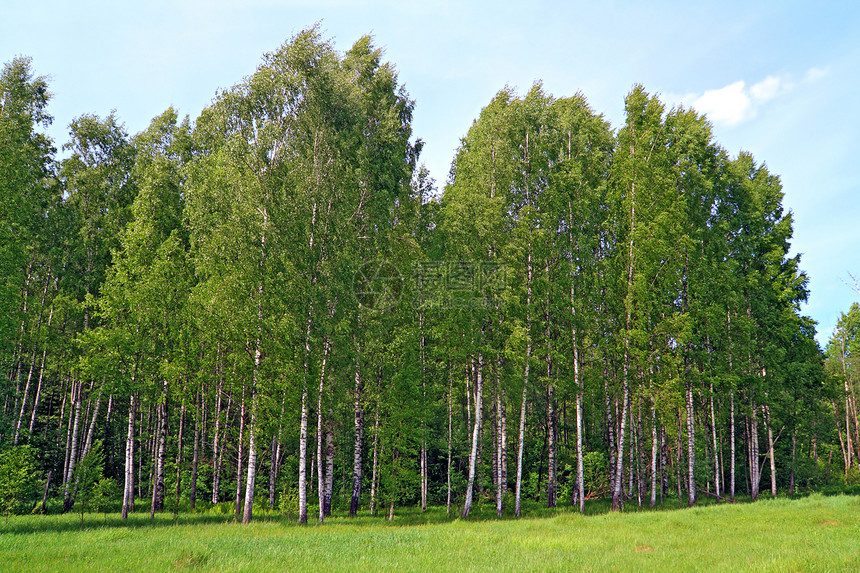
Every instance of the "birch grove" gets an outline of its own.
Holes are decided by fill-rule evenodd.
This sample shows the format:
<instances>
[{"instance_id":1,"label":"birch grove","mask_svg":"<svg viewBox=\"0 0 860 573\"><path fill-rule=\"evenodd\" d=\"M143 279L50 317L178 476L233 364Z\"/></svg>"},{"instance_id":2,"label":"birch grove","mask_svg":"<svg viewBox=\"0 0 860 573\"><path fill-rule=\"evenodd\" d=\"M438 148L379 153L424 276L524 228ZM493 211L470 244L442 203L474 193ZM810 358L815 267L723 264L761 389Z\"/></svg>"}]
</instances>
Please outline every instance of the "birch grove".
<instances>
[{"instance_id":1,"label":"birch grove","mask_svg":"<svg viewBox=\"0 0 860 573\"><path fill-rule=\"evenodd\" d=\"M412 132L414 106L395 67L368 36L341 53L315 27L300 32L264 57L254 73L216 95L196 119L169 109L131 137L116 115L79 117L72 122L63 160L42 130L49 125L47 79L35 76L26 57L5 64L0 82L0 155L2 159L0 366L4 380L0 410L0 451L31 447L37 453L32 488L67 512L90 497L79 468L96 443L104 451L103 477L116 483L116 508L124 519L147 503L150 514L223 508L245 524L262 511L279 511L304 524L311 513L321 524L335 512L396 517L404 505L424 510L444 504L451 515L522 515L537 505L585 507L601 497L619 511L627 504L696 504L704 497L725 501L781 493L860 480L860 429L857 412L860 306L845 313L824 353L815 342L815 324L799 312L809 293L799 256L791 256L792 215L783 208L780 179L747 152L732 157L715 141L707 118L683 107L669 107L637 85L626 95L624 123L614 128L579 94L555 98L538 81L523 95L505 87L486 105L461 139L446 182L436 183L419 162L423 143Z\"/></svg>"}]
</instances>

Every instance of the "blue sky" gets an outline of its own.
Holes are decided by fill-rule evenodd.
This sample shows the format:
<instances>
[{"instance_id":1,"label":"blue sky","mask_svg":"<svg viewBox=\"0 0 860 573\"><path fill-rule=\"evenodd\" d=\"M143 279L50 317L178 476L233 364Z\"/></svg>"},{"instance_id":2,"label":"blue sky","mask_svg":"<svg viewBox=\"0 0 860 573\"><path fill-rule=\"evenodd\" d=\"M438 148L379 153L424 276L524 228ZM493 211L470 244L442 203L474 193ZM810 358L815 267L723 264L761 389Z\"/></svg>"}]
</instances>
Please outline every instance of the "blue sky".
<instances>
[{"instance_id":1,"label":"blue sky","mask_svg":"<svg viewBox=\"0 0 860 573\"><path fill-rule=\"evenodd\" d=\"M315 21L341 51L368 32L395 65L416 106L413 133L425 141L423 160L439 183L444 182L456 146L484 105L507 83L523 93L538 79L549 93L560 97L580 92L617 128L623 121L623 97L638 82L670 105L681 103L707 113L714 124L715 139L734 156L743 148L781 177L785 193L784 206L794 214L794 252L802 253L802 267L810 276L811 299L803 310L819 322L819 340L824 343L838 318L860 295L847 286L850 272L860 279L860 160L855 140L860 134L860 4L847 1L817 3L788 0L769 2L620 2L472 2L224 0L102 1L5 0L0 25L0 60L6 62L16 55L32 56L36 73L51 77L53 134L58 145L66 141L68 122L85 112L105 115L114 109L131 134L144 129L152 118L172 105L194 119L220 88L227 88L253 72L263 55Z\"/></svg>"}]
</instances>

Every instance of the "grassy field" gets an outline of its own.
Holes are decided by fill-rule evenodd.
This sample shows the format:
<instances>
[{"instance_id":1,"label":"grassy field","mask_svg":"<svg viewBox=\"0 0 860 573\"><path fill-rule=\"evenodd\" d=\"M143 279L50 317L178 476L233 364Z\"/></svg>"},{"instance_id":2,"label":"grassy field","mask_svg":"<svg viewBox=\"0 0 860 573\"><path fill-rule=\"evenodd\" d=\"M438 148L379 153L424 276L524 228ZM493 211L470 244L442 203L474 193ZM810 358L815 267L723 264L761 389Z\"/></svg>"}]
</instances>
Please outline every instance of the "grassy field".
<instances>
[{"instance_id":1,"label":"grassy field","mask_svg":"<svg viewBox=\"0 0 860 573\"><path fill-rule=\"evenodd\" d=\"M168 513L150 520L148 513L140 512L123 524L116 515L87 515L82 528L79 514L0 518L0 572L75 571L97 572L162 571L464 571L860 571L860 498L852 496L827 497L818 494L802 499L763 500L753 504L720 505L678 510L649 511L581 516L566 508L519 520L483 517L448 520L442 507L424 513L406 512L390 522L364 515L354 519L336 516L323 525L299 526L277 515L259 516L250 526L243 526L219 514L180 515L175 521Z\"/></svg>"}]
</instances>

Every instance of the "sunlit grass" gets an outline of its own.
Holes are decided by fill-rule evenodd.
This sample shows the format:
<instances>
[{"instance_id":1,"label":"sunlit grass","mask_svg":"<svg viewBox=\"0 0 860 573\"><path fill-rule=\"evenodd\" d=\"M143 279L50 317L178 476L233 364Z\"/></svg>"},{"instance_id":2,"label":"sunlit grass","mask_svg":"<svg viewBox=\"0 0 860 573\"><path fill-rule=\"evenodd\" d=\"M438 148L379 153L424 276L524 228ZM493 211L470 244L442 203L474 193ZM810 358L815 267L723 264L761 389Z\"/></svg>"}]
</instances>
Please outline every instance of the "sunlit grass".
<instances>
[{"instance_id":1,"label":"sunlit grass","mask_svg":"<svg viewBox=\"0 0 860 573\"><path fill-rule=\"evenodd\" d=\"M19 516L0 523L0 571L266 571L322 570L327 571L530 571L856 571L860 565L860 497L815 495L802 499L762 500L754 504L729 504L671 511L634 511L582 516L565 507L550 511L532 506L526 519L496 519L489 503L467 520L446 517L444 508L433 508L422 514L415 509L402 510L392 522L365 514L353 519L338 514L322 525L299 526L277 514L258 515L253 523L245 527L222 513L182 514L175 521L168 512L152 520L142 511L123 523L116 515L87 514L82 528L79 515ZM592 509L598 512L603 506L594 502Z\"/></svg>"}]
</instances>

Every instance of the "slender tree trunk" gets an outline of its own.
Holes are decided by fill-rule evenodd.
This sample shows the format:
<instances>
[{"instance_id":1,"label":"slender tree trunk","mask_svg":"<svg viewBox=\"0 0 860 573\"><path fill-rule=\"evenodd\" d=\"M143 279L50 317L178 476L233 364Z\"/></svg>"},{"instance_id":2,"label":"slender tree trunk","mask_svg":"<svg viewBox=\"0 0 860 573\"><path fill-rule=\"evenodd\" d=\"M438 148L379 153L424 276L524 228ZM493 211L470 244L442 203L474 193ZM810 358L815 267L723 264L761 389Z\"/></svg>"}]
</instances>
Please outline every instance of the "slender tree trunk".
<instances>
[{"instance_id":1,"label":"slender tree trunk","mask_svg":"<svg viewBox=\"0 0 860 573\"><path fill-rule=\"evenodd\" d=\"M686 386L686 412L688 468L688 506L695 505L697 496L695 477L695 439L693 389L692 383L688 382Z\"/></svg>"},{"instance_id":2,"label":"slender tree trunk","mask_svg":"<svg viewBox=\"0 0 860 573\"><path fill-rule=\"evenodd\" d=\"M502 455L501 436L502 432L501 425L501 398L499 385L498 370L496 370L495 406L494 404L495 413L494 444L494 454L493 458L495 495L497 516L501 518L503 507L503 499L501 469Z\"/></svg>"},{"instance_id":3,"label":"slender tree trunk","mask_svg":"<svg viewBox=\"0 0 860 573\"><path fill-rule=\"evenodd\" d=\"M361 494L363 475L363 453L364 419L362 404L362 400L363 388L360 369L359 357L357 356L355 370L354 416L353 472L352 485L352 491L349 516L354 517L357 513Z\"/></svg>"},{"instance_id":4,"label":"slender tree trunk","mask_svg":"<svg viewBox=\"0 0 860 573\"><path fill-rule=\"evenodd\" d=\"M452 499L452 445L453 441L452 436L452 404L453 382L453 373L449 360L448 368L449 372L448 405L448 422L447 445L447 492L446 515L450 515Z\"/></svg>"},{"instance_id":5,"label":"slender tree trunk","mask_svg":"<svg viewBox=\"0 0 860 573\"><path fill-rule=\"evenodd\" d=\"M420 503L420 507L422 512L426 511L428 491L427 443L427 430L425 417L426 403L426 367L425 346L426 342L424 332L424 317L422 313L419 313L419 330L420 334L419 343L419 355L421 370L421 408L420 429L421 435L420 439L419 458Z\"/></svg>"},{"instance_id":6,"label":"slender tree trunk","mask_svg":"<svg viewBox=\"0 0 860 573\"><path fill-rule=\"evenodd\" d=\"M609 479L610 493L613 494L615 490L617 443L615 435L616 430L613 411L613 401L610 396L608 381L609 374L607 366L604 362L603 382L604 390L604 404L606 412L606 416L605 420L607 432L609 449Z\"/></svg>"},{"instance_id":7,"label":"slender tree trunk","mask_svg":"<svg viewBox=\"0 0 860 573\"><path fill-rule=\"evenodd\" d=\"M374 516L377 486L378 481L377 480L379 437L379 426L380 422L379 409L379 404L377 403L376 408L374 426L373 446L371 488L371 492L369 509L371 516Z\"/></svg>"},{"instance_id":8,"label":"slender tree trunk","mask_svg":"<svg viewBox=\"0 0 860 573\"><path fill-rule=\"evenodd\" d=\"M156 449L153 488L151 502L151 520L154 516L156 511L163 511L165 487L164 480L164 471L168 420L167 417L167 406L168 384L166 380L163 383L163 388L162 397L157 407L159 424L158 440Z\"/></svg>"},{"instance_id":9,"label":"slender tree trunk","mask_svg":"<svg viewBox=\"0 0 860 573\"><path fill-rule=\"evenodd\" d=\"M844 392L845 398L845 423L846 449L847 457L843 458L846 460L846 476L847 474L847 469L853 465L852 457L854 452L852 444L850 420L850 392L849 383L850 377L846 363L846 342L844 334L841 341L841 350L840 354L843 370Z\"/></svg>"},{"instance_id":10,"label":"slender tree trunk","mask_svg":"<svg viewBox=\"0 0 860 573\"><path fill-rule=\"evenodd\" d=\"M730 501L735 502L736 484L736 442L735 425L736 427L735 416L734 389L730 389L730 394L730 493Z\"/></svg>"},{"instance_id":11,"label":"slender tree trunk","mask_svg":"<svg viewBox=\"0 0 860 573\"><path fill-rule=\"evenodd\" d=\"M243 382L242 389L242 394L239 419L239 430L237 459L236 480L235 503L234 513L237 520L242 517L242 481L241 477L243 472L244 438L246 409L245 394L245 387Z\"/></svg>"},{"instance_id":12,"label":"slender tree trunk","mask_svg":"<svg viewBox=\"0 0 860 573\"><path fill-rule=\"evenodd\" d=\"M281 412L278 423L277 433L272 439L271 459L269 477L269 508L274 509L275 505L276 489L282 455L283 425L284 415L285 417L286 396L282 396Z\"/></svg>"},{"instance_id":13,"label":"slender tree trunk","mask_svg":"<svg viewBox=\"0 0 860 573\"><path fill-rule=\"evenodd\" d=\"M197 400L198 402L198 414L195 419L191 471L191 477L189 487L189 507L193 512L196 508L196 496L200 451L201 421L206 401L201 392L198 392ZM213 505L218 503L218 490L220 486L220 457L218 457L215 463L213 483ZM216 419L216 428L219 423Z\"/></svg>"},{"instance_id":14,"label":"slender tree trunk","mask_svg":"<svg viewBox=\"0 0 860 573\"><path fill-rule=\"evenodd\" d=\"M466 495L462 516L468 517L472 504L476 473L476 464L478 457L478 452L480 437L480 431L482 420L483 375L483 356L479 353L478 357L475 400L475 421L472 436L471 450L469 460L469 470Z\"/></svg>"},{"instance_id":15,"label":"slender tree trunk","mask_svg":"<svg viewBox=\"0 0 860 573\"><path fill-rule=\"evenodd\" d=\"M242 524L249 524L252 518L257 462L257 449L256 445L257 437L257 380L251 387L251 399L250 418L248 430L249 434L248 461L244 505L242 517ZM258 371L254 371L255 378L259 375ZM241 457L240 455L239 465L241 470ZM237 473L237 479L241 472ZM259 365L259 356L257 362Z\"/></svg>"},{"instance_id":16,"label":"slender tree trunk","mask_svg":"<svg viewBox=\"0 0 860 573\"><path fill-rule=\"evenodd\" d=\"M327 360L330 349L330 340L326 337L323 341L323 353L320 376L317 409L317 455L316 459L317 467L317 487L319 510L319 523L323 523L325 515L325 505L324 501L325 485L324 483L325 479L323 456L323 438L324 434L323 425L323 399Z\"/></svg>"},{"instance_id":17,"label":"slender tree trunk","mask_svg":"<svg viewBox=\"0 0 860 573\"><path fill-rule=\"evenodd\" d=\"M303 372L300 425L299 434L299 474L298 478L299 498L299 523L307 524L307 463L308 393L310 369L311 348L310 348L313 319L313 301L309 301L305 334L305 349L303 367ZM312 210L311 227L309 242L309 253L314 251L315 227L317 216L317 202L314 201ZM317 166L317 160L316 147L318 138L315 133L314 152L314 168L317 190L319 186L319 174ZM311 287L316 285L316 274L314 270L311 279Z\"/></svg>"},{"instance_id":18,"label":"slender tree trunk","mask_svg":"<svg viewBox=\"0 0 860 573\"><path fill-rule=\"evenodd\" d=\"M710 383L710 413L713 444L714 474L715 492L718 500L722 494L720 475L720 460L715 415L713 382Z\"/></svg>"},{"instance_id":19,"label":"slender tree trunk","mask_svg":"<svg viewBox=\"0 0 860 573\"><path fill-rule=\"evenodd\" d=\"M186 406L183 399L180 410L179 431L178 429L177 444L176 471L176 479L175 498L173 514L174 519L176 518L180 502L181 488L182 461L183 447L184 427Z\"/></svg>"},{"instance_id":20,"label":"slender tree trunk","mask_svg":"<svg viewBox=\"0 0 860 573\"><path fill-rule=\"evenodd\" d=\"M679 507L683 507L683 493L682 484L683 480L682 475L683 474L682 467L682 435L683 433L680 409L677 412L677 428L678 432L676 442L676 461L677 487Z\"/></svg>"},{"instance_id":21,"label":"slender tree trunk","mask_svg":"<svg viewBox=\"0 0 860 573\"><path fill-rule=\"evenodd\" d=\"M546 374L548 383L547 402L547 433L548 437L547 492L547 507L552 508L557 506L557 481L556 462L557 458L556 427L555 385L552 376L551 342L550 333L550 303L548 294L546 304L546 330L545 334L547 346L546 363ZM549 268L547 265L546 270L547 285L549 283Z\"/></svg>"},{"instance_id":22,"label":"slender tree trunk","mask_svg":"<svg viewBox=\"0 0 860 573\"><path fill-rule=\"evenodd\" d=\"M773 429L770 420L770 413L769 406L763 406L763 418L768 436L768 442L769 448L768 453L770 465L771 496L776 497L777 492L775 459L774 446Z\"/></svg>"},{"instance_id":23,"label":"slender tree trunk","mask_svg":"<svg viewBox=\"0 0 860 573\"><path fill-rule=\"evenodd\" d=\"M795 476L796 454L796 429L792 428L792 452L790 472L790 480L788 494L793 496L795 487Z\"/></svg>"},{"instance_id":24,"label":"slender tree trunk","mask_svg":"<svg viewBox=\"0 0 860 573\"><path fill-rule=\"evenodd\" d=\"M657 460L658 448L658 437L656 411L656 398L652 394L651 401L651 434L652 440L651 463L651 486L650 507L653 508L656 506L657 491L656 493L657 484L658 464Z\"/></svg>"},{"instance_id":25,"label":"slender tree trunk","mask_svg":"<svg viewBox=\"0 0 860 573\"><path fill-rule=\"evenodd\" d=\"M64 502L63 509L65 513L70 510L74 502L74 498L71 486L71 481L74 474L75 466L78 453L78 436L81 413L82 401L82 383L78 382L73 385L73 392L76 394L73 400L74 404L74 420L70 444L70 451L68 467L64 480Z\"/></svg>"},{"instance_id":26,"label":"slender tree trunk","mask_svg":"<svg viewBox=\"0 0 860 573\"><path fill-rule=\"evenodd\" d=\"M527 263L527 289L526 312L526 351L523 381L523 389L520 413L518 443L517 472L515 490L515 514L518 518L521 514L521 501L524 448L526 421L527 397L531 352L531 325L532 267L531 244L529 248Z\"/></svg>"},{"instance_id":27,"label":"slender tree trunk","mask_svg":"<svg viewBox=\"0 0 860 573\"><path fill-rule=\"evenodd\" d=\"M308 430L308 385L310 350L310 337L312 322L312 306L308 313L305 344L304 372L301 405L301 412L299 436L299 475L298 479L299 493L299 523L303 524L307 524L307 452Z\"/></svg>"},{"instance_id":28,"label":"slender tree trunk","mask_svg":"<svg viewBox=\"0 0 860 573\"><path fill-rule=\"evenodd\" d=\"M215 425L212 445L213 451L213 478L212 495L211 500L213 505L217 505L219 501L221 470L221 460L223 447L221 443L222 439L221 420L221 415L223 388L223 373L218 380L216 395L216 410ZM195 426L194 455L196 460L197 447L199 442L199 436L197 422L195 417ZM219 346L218 352L219 354L219 364L221 359L220 355L221 351ZM228 410L227 415L229 418L229 405L230 401L228 401Z\"/></svg>"},{"instance_id":29,"label":"slender tree trunk","mask_svg":"<svg viewBox=\"0 0 860 573\"><path fill-rule=\"evenodd\" d=\"M326 476L324 486L323 502L324 514L327 517L331 515L331 508L333 493L334 450L334 433L332 427L333 412L329 409L329 419L325 429L325 446Z\"/></svg>"},{"instance_id":30,"label":"slender tree trunk","mask_svg":"<svg viewBox=\"0 0 860 573\"><path fill-rule=\"evenodd\" d=\"M756 406L753 400L751 406L750 431L750 443L749 447L750 453L750 458L749 469L751 485L751 498L753 502L758 499L760 480L758 461L759 457L758 440L758 429L756 413Z\"/></svg>"},{"instance_id":31,"label":"slender tree trunk","mask_svg":"<svg viewBox=\"0 0 860 573\"><path fill-rule=\"evenodd\" d=\"M626 428L629 406L629 386L627 376L627 371L624 375L622 394L622 409L620 417L620 427L619 431L615 473L614 487L612 497L612 510L616 511L622 509L623 505L622 495L623 473L623 463L624 447ZM625 371L628 369L625 364Z\"/></svg>"},{"instance_id":32,"label":"slender tree trunk","mask_svg":"<svg viewBox=\"0 0 860 573\"><path fill-rule=\"evenodd\" d=\"M126 446L124 491L123 495L122 519L127 520L129 509L133 509L134 497L134 468L135 422L137 404L136 397L132 392L130 399L129 413ZM134 380L134 375L131 379Z\"/></svg>"},{"instance_id":33,"label":"slender tree trunk","mask_svg":"<svg viewBox=\"0 0 860 573\"><path fill-rule=\"evenodd\" d=\"M34 398L28 429L28 434L32 435L37 412L41 396L42 391L46 360L47 350L47 344L43 350L36 392ZM50 328L51 320L53 313L53 305L52 305L49 317L48 325Z\"/></svg>"}]
</instances>

